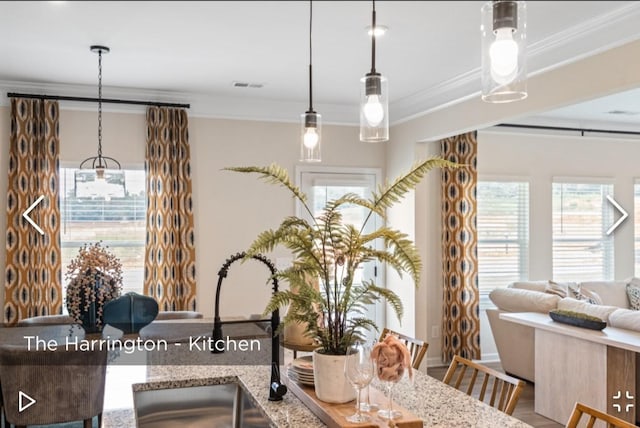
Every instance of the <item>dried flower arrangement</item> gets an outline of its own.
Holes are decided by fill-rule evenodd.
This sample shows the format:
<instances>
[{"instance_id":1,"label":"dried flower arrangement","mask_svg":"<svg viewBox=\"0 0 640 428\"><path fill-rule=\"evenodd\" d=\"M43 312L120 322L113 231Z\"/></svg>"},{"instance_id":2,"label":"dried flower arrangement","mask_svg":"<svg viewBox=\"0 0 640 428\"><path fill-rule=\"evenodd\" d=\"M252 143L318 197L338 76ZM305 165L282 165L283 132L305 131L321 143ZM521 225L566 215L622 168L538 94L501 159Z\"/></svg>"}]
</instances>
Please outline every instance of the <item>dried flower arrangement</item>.
<instances>
[{"instance_id":1,"label":"dried flower arrangement","mask_svg":"<svg viewBox=\"0 0 640 428\"><path fill-rule=\"evenodd\" d=\"M86 328L101 330L102 326L102 310L105 303L120 296L122 288L122 265L119 259L108 250L108 246L103 247L101 242L86 244L80 248L76 257L69 263L65 277L67 281L66 300L67 309L71 317ZM92 309L96 312L91 316L87 315ZM87 325L93 323L96 325Z\"/></svg>"},{"instance_id":2,"label":"dried flower arrangement","mask_svg":"<svg viewBox=\"0 0 640 428\"><path fill-rule=\"evenodd\" d=\"M383 341L375 344L372 350L371 357L376 362L376 369L378 378L383 381L396 382L400 380L407 369L410 378L412 376L411 355L406 345L393 335L388 335Z\"/></svg>"}]
</instances>

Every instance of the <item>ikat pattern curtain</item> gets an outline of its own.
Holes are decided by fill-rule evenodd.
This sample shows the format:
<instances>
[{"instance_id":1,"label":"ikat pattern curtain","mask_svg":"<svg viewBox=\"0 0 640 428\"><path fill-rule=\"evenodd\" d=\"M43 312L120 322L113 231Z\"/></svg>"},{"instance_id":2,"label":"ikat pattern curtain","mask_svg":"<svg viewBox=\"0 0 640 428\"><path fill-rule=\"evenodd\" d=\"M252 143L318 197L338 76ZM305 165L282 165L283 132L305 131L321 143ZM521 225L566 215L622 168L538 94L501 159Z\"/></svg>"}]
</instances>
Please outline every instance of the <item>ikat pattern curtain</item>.
<instances>
[{"instance_id":1,"label":"ikat pattern curtain","mask_svg":"<svg viewBox=\"0 0 640 428\"><path fill-rule=\"evenodd\" d=\"M190 149L188 139L188 118L185 110L162 107L150 107L147 111L147 141L145 167L146 171L147 211L147 224L145 258L144 293L157 299L161 311L188 310L196 310L195 253L195 241L190 158Z\"/></svg>"},{"instance_id":2,"label":"ikat pattern curtain","mask_svg":"<svg viewBox=\"0 0 640 428\"><path fill-rule=\"evenodd\" d=\"M60 314L62 307L60 227L59 180L59 109L57 101L11 98L11 107L7 201L4 322L12 325L22 319L36 316ZM23 217L23 213L42 196L42 199L28 215L44 233L42 234Z\"/></svg>"},{"instance_id":3,"label":"ikat pattern curtain","mask_svg":"<svg viewBox=\"0 0 640 428\"><path fill-rule=\"evenodd\" d=\"M466 165L459 169L442 169L442 240L443 274L443 352L442 357L445 362L450 361L455 354L470 359L480 358L480 337L476 218L477 212L476 190L477 182L477 143L475 131L441 140L441 154L444 159Z\"/></svg>"}]
</instances>

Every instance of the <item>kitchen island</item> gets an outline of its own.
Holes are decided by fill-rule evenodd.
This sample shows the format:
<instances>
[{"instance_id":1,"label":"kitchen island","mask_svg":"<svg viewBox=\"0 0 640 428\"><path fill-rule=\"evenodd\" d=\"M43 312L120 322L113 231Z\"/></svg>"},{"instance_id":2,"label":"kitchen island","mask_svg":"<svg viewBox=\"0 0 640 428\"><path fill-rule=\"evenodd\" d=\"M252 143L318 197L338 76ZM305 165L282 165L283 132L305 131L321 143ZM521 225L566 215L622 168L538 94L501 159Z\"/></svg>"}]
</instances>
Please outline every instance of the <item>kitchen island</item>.
<instances>
[{"instance_id":1,"label":"kitchen island","mask_svg":"<svg viewBox=\"0 0 640 428\"><path fill-rule=\"evenodd\" d=\"M111 351L107 368L103 421L103 428L136 428L133 388L141 390L176 388L222 383L237 382L248 393L258 409L269 419L272 426L288 428L312 428L325 426L291 391L285 395L283 401L268 402L270 374L270 339L259 339L263 352L226 352L222 354L213 354L208 350L193 352L186 350L186 343L178 346L185 332L173 323L170 329L162 328L159 335L153 335L153 329L140 336L146 340L168 338L173 344L165 352L137 352L130 354L125 351ZM393 400L422 419L425 427L456 428L470 427L505 428L523 428L529 426L421 372L416 372L412 383L405 379L394 387ZM63 341L69 337L82 338L84 333L68 326L40 326L15 329L0 329L0 337L4 343L25 344L25 335L36 334L50 340ZM258 337L263 330L235 332L234 336L251 338ZM189 329L202 326L196 325L183 325ZM188 330L187 338L193 336L195 332ZM205 326L204 332L212 331L210 326ZM286 370L281 369L281 375L285 376Z\"/></svg>"},{"instance_id":2,"label":"kitchen island","mask_svg":"<svg viewBox=\"0 0 640 428\"><path fill-rule=\"evenodd\" d=\"M136 389L152 389L160 386L176 388L206 384L215 378L236 377L253 397L256 403L272 422L273 426L291 428L303 427L309 428L326 426L289 391L281 402L268 402L269 367L264 365L228 366L108 366L103 419L103 428L132 428L136 426L133 405L132 385L136 384ZM495 409L421 372L416 372L413 384L405 380L394 387L394 401L423 419L425 427L456 428L466 427L509 428L522 428L530 426ZM286 370L282 370L283 376Z\"/></svg>"}]
</instances>

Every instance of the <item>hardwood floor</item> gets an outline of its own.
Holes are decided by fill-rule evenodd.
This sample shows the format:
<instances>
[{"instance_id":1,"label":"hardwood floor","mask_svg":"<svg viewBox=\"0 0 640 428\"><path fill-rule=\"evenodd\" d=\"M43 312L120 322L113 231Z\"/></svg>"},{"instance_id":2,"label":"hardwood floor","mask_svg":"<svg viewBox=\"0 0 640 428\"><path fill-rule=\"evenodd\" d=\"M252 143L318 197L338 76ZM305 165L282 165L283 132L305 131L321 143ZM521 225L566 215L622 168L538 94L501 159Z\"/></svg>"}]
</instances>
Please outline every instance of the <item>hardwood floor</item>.
<instances>
[{"instance_id":1,"label":"hardwood floor","mask_svg":"<svg viewBox=\"0 0 640 428\"><path fill-rule=\"evenodd\" d=\"M514 417L526 423L538 428L559 428L565 426L535 413L534 410L534 386L530 383L528 381L521 395L517 405L513 414ZM429 375L441 381L446 373L447 367L435 367L433 368L428 368L427 371ZM502 371L501 367L499 363L488 363L486 365L494 369Z\"/></svg>"}]
</instances>

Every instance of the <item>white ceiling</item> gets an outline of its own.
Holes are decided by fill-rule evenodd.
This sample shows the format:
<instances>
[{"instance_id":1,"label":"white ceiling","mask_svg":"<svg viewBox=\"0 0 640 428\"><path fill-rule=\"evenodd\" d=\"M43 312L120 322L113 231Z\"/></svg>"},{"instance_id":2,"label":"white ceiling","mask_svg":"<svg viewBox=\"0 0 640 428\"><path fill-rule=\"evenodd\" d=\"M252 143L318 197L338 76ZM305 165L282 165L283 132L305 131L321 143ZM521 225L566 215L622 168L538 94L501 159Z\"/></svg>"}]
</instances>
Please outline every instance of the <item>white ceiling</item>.
<instances>
[{"instance_id":1,"label":"white ceiling","mask_svg":"<svg viewBox=\"0 0 640 428\"><path fill-rule=\"evenodd\" d=\"M627 131L640 132L640 88L592 100L550 111L517 121L519 123L593 129Z\"/></svg>"},{"instance_id":2,"label":"white ceiling","mask_svg":"<svg viewBox=\"0 0 640 428\"><path fill-rule=\"evenodd\" d=\"M0 2L0 89L20 92L96 96L97 56L89 51L90 44L105 44L113 50L103 58L105 95L109 97L137 98L191 103L194 115L295 121L308 105L307 83L309 2L303 1L135 2L12 2ZM396 122L471 96L479 96L480 37L479 33L481 1L377 1L378 22L389 27L389 32L378 42L377 69L389 78L391 122ZM531 1L527 3L528 19L529 71L530 75L639 38L640 1ZM315 1L313 25L314 105L328 123L354 123L358 121L359 80L370 68L370 41L364 29L370 23L371 1ZM616 98L609 100L607 110L639 110L637 93L628 99L633 105L615 106ZM233 88L234 81L264 84L262 89ZM574 112L592 114L589 108Z\"/></svg>"}]
</instances>

